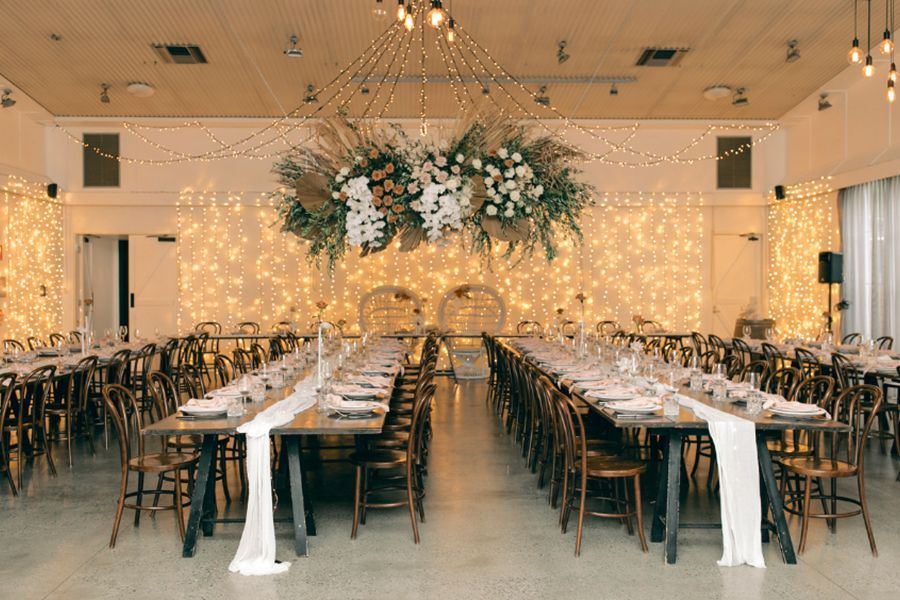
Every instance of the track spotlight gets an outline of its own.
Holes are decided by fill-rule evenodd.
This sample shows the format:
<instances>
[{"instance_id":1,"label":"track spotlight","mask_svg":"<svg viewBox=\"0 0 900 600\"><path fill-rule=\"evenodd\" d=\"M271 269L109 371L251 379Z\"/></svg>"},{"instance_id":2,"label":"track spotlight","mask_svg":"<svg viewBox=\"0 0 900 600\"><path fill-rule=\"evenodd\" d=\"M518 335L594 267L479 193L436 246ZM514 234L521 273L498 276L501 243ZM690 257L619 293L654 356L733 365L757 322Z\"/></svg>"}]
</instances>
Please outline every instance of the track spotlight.
<instances>
[{"instance_id":1,"label":"track spotlight","mask_svg":"<svg viewBox=\"0 0 900 600\"><path fill-rule=\"evenodd\" d=\"M745 96L746 88L737 88L733 97L732 102L733 106L737 107L741 107L745 106L749 104L749 99Z\"/></svg>"},{"instance_id":2,"label":"track spotlight","mask_svg":"<svg viewBox=\"0 0 900 600\"><path fill-rule=\"evenodd\" d=\"M564 39L558 43L557 60L558 64L562 64L569 60L570 56L565 50L567 43Z\"/></svg>"},{"instance_id":3,"label":"track spotlight","mask_svg":"<svg viewBox=\"0 0 900 600\"><path fill-rule=\"evenodd\" d=\"M786 62L791 63L795 62L801 58L800 53L798 49L798 43L796 39L788 41L788 48L786 56Z\"/></svg>"},{"instance_id":4,"label":"track spotlight","mask_svg":"<svg viewBox=\"0 0 900 600\"><path fill-rule=\"evenodd\" d=\"M828 99L828 93L821 93L818 102L818 110L823 111L828 109L832 107L832 105Z\"/></svg>"},{"instance_id":5,"label":"track spotlight","mask_svg":"<svg viewBox=\"0 0 900 600\"><path fill-rule=\"evenodd\" d=\"M101 103L105 103L106 104L110 103L110 97L107 91L110 89L110 85L105 83L100 84L101 89L100 98Z\"/></svg>"},{"instance_id":6,"label":"track spotlight","mask_svg":"<svg viewBox=\"0 0 900 600\"><path fill-rule=\"evenodd\" d=\"M0 98L0 105L3 108L9 108L15 105L17 101L10 97L12 90L10 89L3 89L2 94L2 98Z\"/></svg>"},{"instance_id":7,"label":"track spotlight","mask_svg":"<svg viewBox=\"0 0 900 600\"><path fill-rule=\"evenodd\" d=\"M285 48L284 53L287 57L294 58L298 58L303 56L303 50L297 46L299 40L298 35L294 34L289 37L289 46Z\"/></svg>"}]
</instances>

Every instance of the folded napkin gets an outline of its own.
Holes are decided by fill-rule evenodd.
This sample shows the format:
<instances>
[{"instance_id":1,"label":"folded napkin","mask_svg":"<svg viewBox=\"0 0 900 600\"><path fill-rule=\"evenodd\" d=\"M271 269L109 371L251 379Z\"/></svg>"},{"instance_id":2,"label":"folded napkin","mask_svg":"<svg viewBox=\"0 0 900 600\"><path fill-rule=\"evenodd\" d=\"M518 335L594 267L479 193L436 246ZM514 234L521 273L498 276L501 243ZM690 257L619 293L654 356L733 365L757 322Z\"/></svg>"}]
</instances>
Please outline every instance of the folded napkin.
<instances>
[{"instance_id":1,"label":"folded napkin","mask_svg":"<svg viewBox=\"0 0 900 600\"><path fill-rule=\"evenodd\" d=\"M769 399L764 402L763 406L767 409L775 408L775 409L786 412L792 412L800 414L816 414L821 412L821 408L814 404L803 403L794 401L792 401Z\"/></svg>"},{"instance_id":2,"label":"folded napkin","mask_svg":"<svg viewBox=\"0 0 900 600\"><path fill-rule=\"evenodd\" d=\"M389 407L387 403L372 401L348 400L336 395L332 394L328 396L328 404L332 407L338 410L359 410L364 408L372 410L377 409L381 409L388 413Z\"/></svg>"},{"instance_id":3,"label":"folded napkin","mask_svg":"<svg viewBox=\"0 0 900 600\"><path fill-rule=\"evenodd\" d=\"M370 396L381 396L385 394L386 389L370 388L364 387L357 385L345 384L343 385L335 385L332 389L333 393L345 396L349 395Z\"/></svg>"},{"instance_id":4,"label":"folded napkin","mask_svg":"<svg viewBox=\"0 0 900 600\"><path fill-rule=\"evenodd\" d=\"M592 398L604 398L640 394L640 390L634 387L615 386L602 389L588 391L585 395Z\"/></svg>"},{"instance_id":5,"label":"folded napkin","mask_svg":"<svg viewBox=\"0 0 900 600\"><path fill-rule=\"evenodd\" d=\"M593 390L604 389L611 387L622 385L622 381L617 379L603 379L591 381L583 381L577 382L572 386L577 389Z\"/></svg>"},{"instance_id":6,"label":"folded napkin","mask_svg":"<svg viewBox=\"0 0 900 600\"><path fill-rule=\"evenodd\" d=\"M211 409L218 409L227 408L228 401L224 398L213 398L195 399L191 398L183 406Z\"/></svg>"},{"instance_id":7,"label":"folded napkin","mask_svg":"<svg viewBox=\"0 0 900 600\"><path fill-rule=\"evenodd\" d=\"M602 379L604 377L599 371L572 371L565 374L565 379L575 382L584 381L594 381Z\"/></svg>"},{"instance_id":8,"label":"folded napkin","mask_svg":"<svg viewBox=\"0 0 900 600\"><path fill-rule=\"evenodd\" d=\"M658 397L642 397L629 400L614 401L607 403L607 407L614 409L648 409L658 407L661 403L661 399Z\"/></svg>"}]
</instances>

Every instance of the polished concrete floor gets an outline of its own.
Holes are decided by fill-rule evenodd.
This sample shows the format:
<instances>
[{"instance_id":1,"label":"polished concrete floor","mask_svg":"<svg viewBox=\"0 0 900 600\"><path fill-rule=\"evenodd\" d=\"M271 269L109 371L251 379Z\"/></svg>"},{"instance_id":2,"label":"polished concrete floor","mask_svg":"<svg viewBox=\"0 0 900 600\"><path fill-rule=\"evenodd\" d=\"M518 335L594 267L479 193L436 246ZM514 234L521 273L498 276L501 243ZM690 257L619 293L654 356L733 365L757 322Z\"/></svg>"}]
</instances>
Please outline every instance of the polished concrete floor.
<instances>
[{"instance_id":1,"label":"polished concrete floor","mask_svg":"<svg viewBox=\"0 0 900 600\"><path fill-rule=\"evenodd\" d=\"M900 462L872 449L868 457L868 492L880 557L871 557L860 518L840 522L837 535L827 534L823 523L813 523L809 547L797 566L784 566L774 543L764 548L768 569L716 567L721 550L720 532L707 530L681 531L678 565L664 565L661 544L652 544L646 555L618 523L589 519L581 558L574 558L574 532L560 534L556 515L522 462L518 449L484 406L484 384L469 383L456 387L442 381L437 399L427 485L426 522L419 527L423 542L413 545L407 512L402 509L372 511L357 540L350 541L352 491L349 468L332 463L310 474L319 534L310 541L310 557L293 559L289 524L276 524L279 558L294 561L289 573L268 577L245 577L227 572L241 532L240 525L219 525L213 538L201 538L196 557L184 560L171 513L133 528L127 514L115 550L107 548L118 484L117 453L111 448L92 457L79 446L74 469L61 468L58 477L48 477L39 458L21 496L12 499L3 483L0 493L0 597L21 600L47 598L192 598L344 598L791 598L899 598L900 589L900 484L894 481ZM685 518L717 520L718 506L702 479L692 486L685 502ZM237 500L229 510L239 513L242 508ZM790 522L797 540L798 521Z\"/></svg>"}]
</instances>

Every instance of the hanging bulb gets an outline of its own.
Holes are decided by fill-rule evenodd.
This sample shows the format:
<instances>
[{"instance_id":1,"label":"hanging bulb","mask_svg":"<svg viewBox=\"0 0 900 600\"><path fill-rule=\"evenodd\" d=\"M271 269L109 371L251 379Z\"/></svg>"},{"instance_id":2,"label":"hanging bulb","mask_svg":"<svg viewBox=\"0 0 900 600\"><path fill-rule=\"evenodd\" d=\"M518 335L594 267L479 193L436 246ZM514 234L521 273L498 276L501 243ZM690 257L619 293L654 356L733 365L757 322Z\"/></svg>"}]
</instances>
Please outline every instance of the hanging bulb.
<instances>
[{"instance_id":1,"label":"hanging bulb","mask_svg":"<svg viewBox=\"0 0 900 600\"><path fill-rule=\"evenodd\" d=\"M896 98L895 85L894 81L889 79L888 82L887 94L887 98L890 103L894 102Z\"/></svg>"},{"instance_id":2,"label":"hanging bulb","mask_svg":"<svg viewBox=\"0 0 900 600\"><path fill-rule=\"evenodd\" d=\"M897 73L896 66L894 62L892 62L890 67L889 78L891 81L896 82L897 80Z\"/></svg>"},{"instance_id":3,"label":"hanging bulb","mask_svg":"<svg viewBox=\"0 0 900 600\"><path fill-rule=\"evenodd\" d=\"M873 60L871 55L866 55L866 62L863 71L864 77L870 78L874 75L875 69L874 70Z\"/></svg>"},{"instance_id":4,"label":"hanging bulb","mask_svg":"<svg viewBox=\"0 0 900 600\"><path fill-rule=\"evenodd\" d=\"M891 33L887 29L884 33L884 38L880 46L880 50L882 54L887 55L891 53L894 48L894 44L891 38Z\"/></svg>"},{"instance_id":5,"label":"hanging bulb","mask_svg":"<svg viewBox=\"0 0 900 600\"><path fill-rule=\"evenodd\" d=\"M432 0L430 9L427 16L430 24L433 28L438 29L443 24L445 16L441 0Z\"/></svg>"},{"instance_id":6,"label":"hanging bulb","mask_svg":"<svg viewBox=\"0 0 900 600\"><path fill-rule=\"evenodd\" d=\"M860 47L858 38L854 38L851 50L848 53L848 59L849 63L854 64L860 64L863 60L863 54Z\"/></svg>"},{"instance_id":7,"label":"hanging bulb","mask_svg":"<svg viewBox=\"0 0 900 600\"><path fill-rule=\"evenodd\" d=\"M398 0L398 4L396 14L398 21L403 22L407 15L407 12L403 0Z\"/></svg>"},{"instance_id":8,"label":"hanging bulb","mask_svg":"<svg viewBox=\"0 0 900 600\"><path fill-rule=\"evenodd\" d=\"M456 38L455 23L454 19L450 18L448 23L447 38L448 43L454 43Z\"/></svg>"},{"instance_id":9,"label":"hanging bulb","mask_svg":"<svg viewBox=\"0 0 900 600\"><path fill-rule=\"evenodd\" d=\"M375 0L375 5L372 10L373 16L377 19L381 19L387 15L387 11L384 6L384 0Z\"/></svg>"},{"instance_id":10,"label":"hanging bulb","mask_svg":"<svg viewBox=\"0 0 900 600\"><path fill-rule=\"evenodd\" d=\"M411 32L414 28L414 22L413 17L411 11L407 11L406 16L404 20L404 26L406 30Z\"/></svg>"}]
</instances>

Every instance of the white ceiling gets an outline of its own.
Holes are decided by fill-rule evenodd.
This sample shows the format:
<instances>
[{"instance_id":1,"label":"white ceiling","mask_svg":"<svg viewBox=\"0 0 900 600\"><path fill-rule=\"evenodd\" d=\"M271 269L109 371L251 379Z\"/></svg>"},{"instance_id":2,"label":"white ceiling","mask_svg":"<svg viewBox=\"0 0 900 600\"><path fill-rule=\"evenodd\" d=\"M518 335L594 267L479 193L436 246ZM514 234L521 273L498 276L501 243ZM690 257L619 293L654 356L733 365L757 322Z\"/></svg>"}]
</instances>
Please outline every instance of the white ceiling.
<instances>
[{"instance_id":1,"label":"white ceiling","mask_svg":"<svg viewBox=\"0 0 900 600\"><path fill-rule=\"evenodd\" d=\"M302 103L307 85L323 86L367 47L391 22L373 17L374 0L0 0L0 74L57 116L249 117L282 115ZM609 95L609 84L549 82L546 94L563 115L586 118L776 119L846 67L845 57L852 34L852 0L516 0L444 0L460 25L515 77L542 79L636 77L636 83L620 84L618 97ZM198 43L210 62L206 65L160 64L151 43ZM690 51L678 67L649 68L633 65L644 47L690 47ZM454 116L460 110L448 83L431 83L426 88L428 116ZM386 117L417 117L420 110L419 83L400 83ZM704 101L701 91L714 83L746 88L750 105L736 109L728 100ZM447 71L431 36L426 39L426 75L445 75ZM158 90L153 97L142 99L129 96L124 89L129 81L147 81ZM298 34L305 57L291 60L282 53L292 32ZM419 75L421 48L413 42L405 75ZM798 39L802 60L785 63L787 40ZM518 90L513 97L538 115L550 115ZM873 32L883 31L884 6L875 0ZM359 114L374 95L356 97L348 106L351 114ZM561 65L556 62L557 42L566 40L571 59ZM111 84L109 105L99 102L100 83ZM384 74L395 46L389 46L375 73ZM491 95L499 102L511 102L497 89ZM480 85L470 85L473 96L480 96ZM392 13L394 0L383 0Z\"/></svg>"}]
</instances>

